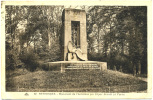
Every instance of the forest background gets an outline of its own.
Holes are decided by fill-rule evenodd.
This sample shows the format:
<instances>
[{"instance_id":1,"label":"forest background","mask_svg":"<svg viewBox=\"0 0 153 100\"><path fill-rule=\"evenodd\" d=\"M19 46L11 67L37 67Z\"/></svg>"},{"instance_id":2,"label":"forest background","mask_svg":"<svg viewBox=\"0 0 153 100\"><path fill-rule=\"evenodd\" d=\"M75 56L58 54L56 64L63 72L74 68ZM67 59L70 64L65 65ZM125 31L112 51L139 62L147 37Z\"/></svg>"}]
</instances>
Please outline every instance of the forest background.
<instances>
[{"instance_id":1,"label":"forest background","mask_svg":"<svg viewBox=\"0 0 153 100\"><path fill-rule=\"evenodd\" d=\"M147 74L147 6L80 6L80 8L86 11L88 48L88 60L103 61L108 63L108 69L111 69L121 71L125 73L140 74ZM5 6L6 15L5 16L5 37L6 37L5 41L6 45L6 72L9 71L15 70L22 67L30 71L35 71L36 69L43 68L42 63L49 62L57 61L61 61L61 34L63 34L62 26L62 13L65 6Z\"/></svg>"}]
</instances>

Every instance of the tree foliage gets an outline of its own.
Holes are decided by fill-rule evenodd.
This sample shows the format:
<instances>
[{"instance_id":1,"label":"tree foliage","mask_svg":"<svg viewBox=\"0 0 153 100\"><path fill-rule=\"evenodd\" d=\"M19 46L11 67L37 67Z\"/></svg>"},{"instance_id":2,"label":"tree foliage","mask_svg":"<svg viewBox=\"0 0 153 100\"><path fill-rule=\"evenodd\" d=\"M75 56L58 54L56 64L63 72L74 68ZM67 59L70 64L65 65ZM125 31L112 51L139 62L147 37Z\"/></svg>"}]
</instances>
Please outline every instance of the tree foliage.
<instances>
[{"instance_id":1,"label":"tree foliage","mask_svg":"<svg viewBox=\"0 0 153 100\"><path fill-rule=\"evenodd\" d=\"M96 57L91 57L91 59L93 59L97 58L101 61L107 61L108 63L108 67L112 68L117 67L117 69L123 69L127 71L137 71L137 74L140 74L142 70L145 74L147 71L147 20L147 8L142 6L136 7L123 7L113 6L103 7L97 6L95 7L91 7L93 8L88 11L87 25L90 25L87 27L93 27L94 24L96 24L100 31L97 31L97 39L98 41L96 45L98 46L97 51L97 55ZM88 33L89 34L91 34L94 30L91 29L93 28L89 28ZM94 54L91 52L89 52L89 56L90 55ZM90 42L89 45L91 44ZM96 52L96 51L92 51L95 52Z\"/></svg>"},{"instance_id":2,"label":"tree foliage","mask_svg":"<svg viewBox=\"0 0 153 100\"><path fill-rule=\"evenodd\" d=\"M59 38L60 34L59 34L62 23L61 19L62 15L63 6L6 6L6 20L5 18L6 26L6 53L6 61L8 68L12 68L10 67L15 66L17 65L11 65L17 63L17 59L24 63L29 70L29 67L31 71L35 70L38 65L37 63L40 61L45 61L43 62L50 61L55 61L60 60L59 57L60 53Z\"/></svg>"}]
</instances>

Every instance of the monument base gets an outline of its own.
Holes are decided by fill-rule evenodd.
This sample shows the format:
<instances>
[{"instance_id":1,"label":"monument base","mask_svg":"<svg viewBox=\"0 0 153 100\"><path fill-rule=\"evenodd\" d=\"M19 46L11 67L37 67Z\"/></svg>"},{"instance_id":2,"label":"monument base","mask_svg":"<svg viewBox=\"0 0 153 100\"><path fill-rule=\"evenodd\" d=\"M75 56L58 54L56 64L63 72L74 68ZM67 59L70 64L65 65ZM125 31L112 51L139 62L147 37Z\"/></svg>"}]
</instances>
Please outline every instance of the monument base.
<instances>
[{"instance_id":1,"label":"monument base","mask_svg":"<svg viewBox=\"0 0 153 100\"><path fill-rule=\"evenodd\" d=\"M54 64L60 64L60 66L61 72L65 72L66 70L77 69L94 69L92 70L96 69L103 70L107 70L107 62L103 62L93 61L58 61L56 62L50 62L46 63L48 64L48 67L50 67Z\"/></svg>"}]
</instances>

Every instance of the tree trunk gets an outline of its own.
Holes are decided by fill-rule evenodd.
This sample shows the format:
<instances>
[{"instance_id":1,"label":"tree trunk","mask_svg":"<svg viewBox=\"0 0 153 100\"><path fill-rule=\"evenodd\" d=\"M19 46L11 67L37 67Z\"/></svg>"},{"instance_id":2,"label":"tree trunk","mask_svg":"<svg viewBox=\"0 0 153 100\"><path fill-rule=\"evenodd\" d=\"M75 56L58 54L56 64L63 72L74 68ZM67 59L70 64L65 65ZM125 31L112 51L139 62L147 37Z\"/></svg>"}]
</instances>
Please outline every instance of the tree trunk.
<instances>
[{"instance_id":1,"label":"tree trunk","mask_svg":"<svg viewBox=\"0 0 153 100\"><path fill-rule=\"evenodd\" d=\"M138 63L138 70L137 74L140 75L141 73L141 64L139 60Z\"/></svg>"},{"instance_id":2,"label":"tree trunk","mask_svg":"<svg viewBox=\"0 0 153 100\"><path fill-rule=\"evenodd\" d=\"M122 44L122 54L124 54L124 46L123 39L120 41L122 41L121 46Z\"/></svg>"},{"instance_id":3,"label":"tree trunk","mask_svg":"<svg viewBox=\"0 0 153 100\"><path fill-rule=\"evenodd\" d=\"M121 65L119 71L122 72L122 67Z\"/></svg>"},{"instance_id":4,"label":"tree trunk","mask_svg":"<svg viewBox=\"0 0 153 100\"><path fill-rule=\"evenodd\" d=\"M29 52L29 48L28 41L27 42L27 54Z\"/></svg>"},{"instance_id":5,"label":"tree trunk","mask_svg":"<svg viewBox=\"0 0 153 100\"><path fill-rule=\"evenodd\" d=\"M35 37L34 38L34 53L36 53L36 48Z\"/></svg>"},{"instance_id":6,"label":"tree trunk","mask_svg":"<svg viewBox=\"0 0 153 100\"><path fill-rule=\"evenodd\" d=\"M100 48L99 50L100 46L100 42L99 35L99 31L100 29L98 25L98 53L100 53Z\"/></svg>"},{"instance_id":7,"label":"tree trunk","mask_svg":"<svg viewBox=\"0 0 153 100\"><path fill-rule=\"evenodd\" d=\"M21 44L19 42L18 51L19 55L21 52Z\"/></svg>"},{"instance_id":8,"label":"tree trunk","mask_svg":"<svg viewBox=\"0 0 153 100\"><path fill-rule=\"evenodd\" d=\"M136 67L134 63L133 65L133 76L137 75L136 74Z\"/></svg>"},{"instance_id":9,"label":"tree trunk","mask_svg":"<svg viewBox=\"0 0 153 100\"><path fill-rule=\"evenodd\" d=\"M10 28L11 38L11 47L13 50L13 31L11 26ZM10 26L12 25L13 21L11 15L10 16ZM10 8L12 11L12 6ZM11 13L10 12L10 14L11 14Z\"/></svg>"},{"instance_id":10,"label":"tree trunk","mask_svg":"<svg viewBox=\"0 0 153 100\"><path fill-rule=\"evenodd\" d=\"M112 45L111 41L112 43L111 38L112 40L111 33L111 23L110 26L110 32L109 37L110 41L109 39L110 44L109 42L110 48L110 59L112 56Z\"/></svg>"},{"instance_id":11,"label":"tree trunk","mask_svg":"<svg viewBox=\"0 0 153 100\"><path fill-rule=\"evenodd\" d=\"M51 35L49 29L48 32L48 48L51 49Z\"/></svg>"}]
</instances>

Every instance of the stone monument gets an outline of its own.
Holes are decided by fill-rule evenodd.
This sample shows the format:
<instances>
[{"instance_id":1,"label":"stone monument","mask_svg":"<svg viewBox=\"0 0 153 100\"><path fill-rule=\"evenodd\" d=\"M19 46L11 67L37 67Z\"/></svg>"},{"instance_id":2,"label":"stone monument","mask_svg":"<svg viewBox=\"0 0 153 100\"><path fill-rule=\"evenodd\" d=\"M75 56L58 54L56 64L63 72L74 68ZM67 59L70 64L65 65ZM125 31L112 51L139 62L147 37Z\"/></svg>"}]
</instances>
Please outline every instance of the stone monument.
<instances>
[{"instance_id":1,"label":"stone monument","mask_svg":"<svg viewBox=\"0 0 153 100\"><path fill-rule=\"evenodd\" d=\"M87 60L87 42L86 25L86 14L85 10L75 9L65 8L67 9L64 9L62 18L63 24L63 29L64 31L62 35L63 35L62 38L63 42L62 42L64 52L63 50L63 55L64 53L63 57L63 60L66 61L72 61L70 60L76 61L85 60L83 61Z\"/></svg>"},{"instance_id":2,"label":"stone monument","mask_svg":"<svg viewBox=\"0 0 153 100\"><path fill-rule=\"evenodd\" d=\"M94 69L107 70L107 62L89 61L88 62L87 55L87 41L86 24L86 14L85 10L77 9L76 9L67 8L63 10L62 17L62 21L63 27L62 29L63 31L61 35L61 49L62 53L61 58L62 56L63 61L52 62L48 62L48 65L49 67L54 64L60 64L61 70L61 72L65 72L65 70L69 69Z\"/></svg>"}]
</instances>

